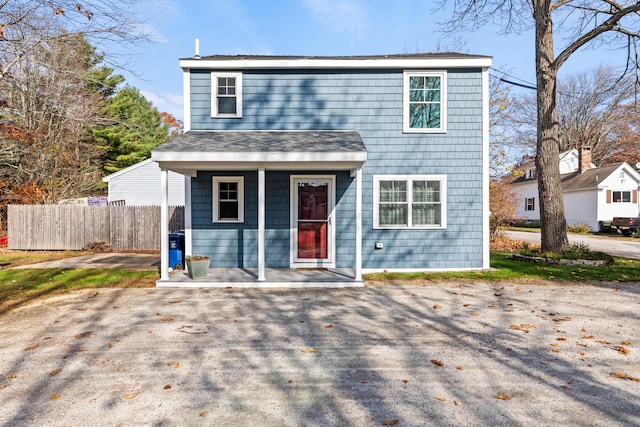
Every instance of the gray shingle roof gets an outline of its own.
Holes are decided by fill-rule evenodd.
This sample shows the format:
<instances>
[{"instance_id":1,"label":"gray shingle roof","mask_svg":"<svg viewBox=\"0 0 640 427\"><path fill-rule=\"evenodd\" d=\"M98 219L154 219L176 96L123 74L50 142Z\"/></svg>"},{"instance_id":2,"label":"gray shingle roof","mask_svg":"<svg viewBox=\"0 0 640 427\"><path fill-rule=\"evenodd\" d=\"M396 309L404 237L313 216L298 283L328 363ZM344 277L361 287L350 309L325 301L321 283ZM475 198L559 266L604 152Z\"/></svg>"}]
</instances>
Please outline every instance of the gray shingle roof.
<instances>
[{"instance_id":1,"label":"gray shingle roof","mask_svg":"<svg viewBox=\"0 0 640 427\"><path fill-rule=\"evenodd\" d=\"M366 149L358 131L327 131L311 130L309 131L192 131L181 135L155 148L153 152L170 152L245 153L274 153L309 152L320 153L325 152L366 153Z\"/></svg>"},{"instance_id":2,"label":"gray shingle roof","mask_svg":"<svg viewBox=\"0 0 640 427\"><path fill-rule=\"evenodd\" d=\"M619 163L586 170L581 174L577 172L561 175L561 179L563 191L567 191L592 188L596 188L600 182L613 173L623 163Z\"/></svg>"},{"instance_id":3,"label":"gray shingle roof","mask_svg":"<svg viewBox=\"0 0 640 427\"><path fill-rule=\"evenodd\" d=\"M566 191L595 188L599 185L600 181L601 182L614 172L623 163L618 163L590 169L583 172L584 173L574 172L560 175L563 192ZM529 182L537 182L537 178L530 179L520 175L509 184L519 184Z\"/></svg>"}]
</instances>

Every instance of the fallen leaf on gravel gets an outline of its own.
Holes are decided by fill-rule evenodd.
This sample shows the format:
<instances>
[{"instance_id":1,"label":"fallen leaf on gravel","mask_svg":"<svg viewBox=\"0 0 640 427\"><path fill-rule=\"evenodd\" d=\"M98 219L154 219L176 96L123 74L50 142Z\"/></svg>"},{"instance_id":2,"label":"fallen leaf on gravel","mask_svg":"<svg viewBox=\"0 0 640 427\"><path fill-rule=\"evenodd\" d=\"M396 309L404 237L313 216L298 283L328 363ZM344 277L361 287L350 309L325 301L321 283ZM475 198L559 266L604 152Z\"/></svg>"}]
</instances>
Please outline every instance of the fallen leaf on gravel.
<instances>
[{"instance_id":1,"label":"fallen leaf on gravel","mask_svg":"<svg viewBox=\"0 0 640 427\"><path fill-rule=\"evenodd\" d=\"M431 359L431 363L441 367L445 364L441 361L436 359Z\"/></svg>"},{"instance_id":2,"label":"fallen leaf on gravel","mask_svg":"<svg viewBox=\"0 0 640 427\"><path fill-rule=\"evenodd\" d=\"M314 348L308 348L306 349L302 349L301 352L306 353L316 353L318 350Z\"/></svg>"},{"instance_id":3,"label":"fallen leaf on gravel","mask_svg":"<svg viewBox=\"0 0 640 427\"><path fill-rule=\"evenodd\" d=\"M463 405L462 404L462 402L458 400L455 400L454 403L454 405L459 406Z\"/></svg>"},{"instance_id":4,"label":"fallen leaf on gravel","mask_svg":"<svg viewBox=\"0 0 640 427\"><path fill-rule=\"evenodd\" d=\"M108 345L109 350L110 349L114 346L110 343Z\"/></svg>"},{"instance_id":5,"label":"fallen leaf on gravel","mask_svg":"<svg viewBox=\"0 0 640 427\"><path fill-rule=\"evenodd\" d=\"M447 398L446 397L438 396L434 398L439 401L446 402L447 400Z\"/></svg>"},{"instance_id":6,"label":"fallen leaf on gravel","mask_svg":"<svg viewBox=\"0 0 640 427\"><path fill-rule=\"evenodd\" d=\"M611 377L616 378L631 380L636 382L640 382L640 378L635 377L631 376L624 372L614 372L610 374Z\"/></svg>"},{"instance_id":7,"label":"fallen leaf on gravel","mask_svg":"<svg viewBox=\"0 0 640 427\"><path fill-rule=\"evenodd\" d=\"M438 309L443 308L439 305L437 304L433 306L434 309Z\"/></svg>"},{"instance_id":8,"label":"fallen leaf on gravel","mask_svg":"<svg viewBox=\"0 0 640 427\"><path fill-rule=\"evenodd\" d=\"M88 309L86 307L82 307L77 310L81 311L85 311Z\"/></svg>"},{"instance_id":9,"label":"fallen leaf on gravel","mask_svg":"<svg viewBox=\"0 0 640 427\"><path fill-rule=\"evenodd\" d=\"M9 376L8 374L8 378L13 379L17 378L18 377L14 374L10 374Z\"/></svg>"},{"instance_id":10,"label":"fallen leaf on gravel","mask_svg":"<svg viewBox=\"0 0 640 427\"><path fill-rule=\"evenodd\" d=\"M177 304L182 302L182 300L174 300L169 302L171 303L169 304Z\"/></svg>"},{"instance_id":11,"label":"fallen leaf on gravel","mask_svg":"<svg viewBox=\"0 0 640 427\"><path fill-rule=\"evenodd\" d=\"M606 345L612 344L610 342L603 340L596 340L595 342Z\"/></svg>"},{"instance_id":12,"label":"fallen leaf on gravel","mask_svg":"<svg viewBox=\"0 0 640 427\"><path fill-rule=\"evenodd\" d=\"M512 398L511 396L504 393L499 393L493 397L503 400L510 400Z\"/></svg>"},{"instance_id":13,"label":"fallen leaf on gravel","mask_svg":"<svg viewBox=\"0 0 640 427\"><path fill-rule=\"evenodd\" d=\"M54 370L49 373L50 376L54 376L60 373L61 371L62 373L62 369L60 368Z\"/></svg>"},{"instance_id":14,"label":"fallen leaf on gravel","mask_svg":"<svg viewBox=\"0 0 640 427\"><path fill-rule=\"evenodd\" d=\"M39 346L39 344L34 344L34 345L26 347L25 349L24 347L24 351L31 351L37 349Z\"/></svg>"},{"instance_id":15,"label":"fallen leaf on gravel","mask_svg":"<svg viewBox=\"0 0 640 427\"><path fill-rule=\"evenodd\" d=\"M623 341L622 344L627 345L631 345L631 342L629 341Z\"/></svg>"},{"instance_id":16,"label":"fallen leaf on gravel","mask_svg":"<svg viewBox=\"0 0 640 427\"><path fill-rule=\"evenodd\" d=\"M462 366L459 366L455 368L460 371L464 371L466 369Z\"/></svg>"},{"instance_id":17,"label":"fallen leaf on gravel","mask_svg":"<svg viewBox=\"0 0 640 427\"><path fill-rule=\"evenodd\" d=\"M410 295L413 297L417 297L417 294L413 293Z\"/></svg>"},{"instance_id":18,"label":"fallen leaf on gravel","mask_svg":"<svg viewBox=\"0 0 640 427\"><path fill-rule=\"evenodd\" d=\"M0 384L0 390L6 388L6 385L4 384Z\"/></svg>"},{"instance_id":19,"label":"fallen leaf on gravel","mask_svg":"<svg viewBox=\"0 0 640 427\"><path fill-rule=\"evenodd\" d=\"M202 417L206 416L206 411L204 411L200 413L199 416Z\"/></svg>"},{"instance_id":20,"label":"fallen leaf on gravel","mask_svg":"<svg viewBox=\"0 0 640 427\"><path fill-rule=\"evenodd\" d=\"M97 290L96 292L92 293L88 298L95 298L98 294Z\"/></svg>"},{"instance_id":21,"label":"fallen leaf on gravel","mask_svg":"<svg viewBox=\"0 0 640 427\"><path fill-rule=\"evenodd\" d=\"M168 363L167 361L167 366L171 366L176 362L170 361Z\"/></svg>"},{"instance_id":22,"label":"fallen leaf on gravel","mask_svg":"<svg viewBox=\"0 0 640 427\"><path fill-rule=\"evenodd\" d=\"M92 331L90 331L86 332L77 334L74 336L76 339L80 339L85 337L92 333Z\"/></svg>"},{"instance_id":23,"label":"fallen leaf on gravel","mask_svg":"<svg viewBox=\"0 0 640 427\"><path fill-rule=\"evenodd\" d=\"M161 319L163 321L172 321L175 319L170 317L166 317Z\"/></svg>"},{"instance_id":24,"label":"fallen leaf on gravel","mask_svg":"<svg viewBox=\"0 0 640 427\"><path fill-rule=\"evenodd\" d=\"M612 347L620 353L624 355L626 355L630 353L630 350L625 347L621 346L614 346Z\"/></svg>"},{"instance_id":25,"label":"fallen leaf on gravel","mask_svg":"<svg viewBox=\"0 0 640 427\"><path fill-rule=\"evenodd\" d=\"M558 341L566 341L566 338L562 337L558 337L557 340Z\"/></svg>"},{"instance_id":26,"label":"fallen leaf on gravel","mask_svg":"<svg viewBox=\"0 0 640 427\"><path fill-rule=\"evenodd\" d=\"M553 321L557 322L561 322L573 320L572 319L570 316L564 316L562 317L554 318ZM550 313L551 316L553 316L556 314Z\"/></svg>"},{"instance_id":27,"label":"fallen leaf on gravel","mask_svg":"<svg viewBox=\"0 0 640 427\"><path fill-rule=\"evenodd\" d=\"M540 364L545 365L549 365L549 362L547 361L540 361Z\"/></svg>"},{"instance_id":28,"label":"fallen leaf on gravel","mask_svg":"<svg viewBox=\"0 0 640 427\"><path fill-rule=\"evenodd\" d=\"M476 317L480 315L479 314L478 312L472 312L471 315L472 316Z\"/></svg>"},{"instance_id":29,"label":"fallen leaf on gravel","mask_svg":"<svg viewBox=\"0 0 640 427\"><path fill-rule=\"evenodd\" d=\"M138 396L138 393L136 392L132 393L125 393L124 396L125 399L132 399Z\"/></svg>"},{"instance_id":30,"label":"fallen leaf on gravel","mask_svg":"<svg viewBox=\"0 0 640 427\"><path fill-rule=\"evenodd\" d=\"M330 325L327 325L324 327L328 329L333 328L333 324L328 324Z\"/></svg>"},{"instance_id":31,"label":"fallen leaf on gravel","mask_svg":"<svg viewBox=\"0 0 640 427\"><path fill-rule=\"evenodd\" d=\"M406 379L402 381L404 382L403 383L407 384L408 382L409 384L410 380Z\"/></svg>"},{"instance_id":32,"label":"fallen leaf on gravel","mask_svg":"<svg viewBox=\"0 0 640 427\"><path fill-rule=\"evenodd\" d=\"M583 339L592 339L595 337L592 335L586 335L581 338Z\"/></svg>"},{"instance_id":33,"label":"fallen leaf on gravel","mask_svg":"<svg viewBox=\"0 0 640 427\"><path fill-rule=\"evenodd\" d=\"M388 420L384 421L382 425L384 426L388 426L397 425L399 423L399 419L391 419L393 420Z\"/></svg>"},{"instance_id":34,"label":"fallen leaf on gravel","mask_svg":"<svg viewBox=\"0 0 640 427\"><path fill-rule=\"evenodd\" d=\"M176 363L174 367L175 368L182 368L182 367L181 363Z\"/></svg>"},{"instance_id":35,"label":"fallen leaf on gravel","mask_svg":"<svg viewBox=\"0 0 640 427\"><path fill-rule=\"evenodd\" d=\"M550 346L555 347L559 347L559 344L557 343L551 343Z\"/></svg>"},{"instance_id":36,"label":"fallen leaf on gravel","mask_svg":"<svg viewBox=\"0 0 640 427\"><path fill-rule=\"evenodd\" d=\"M172 388L170 384L168 384L164 386L163 389L166 390L170 389Z\"/></svg>"},{"instance_id":37,"label":"fallen leaf on gravel","mask_svg":"<svg viewBox=\"0 0 640 427\"><path fill-rule=\"evenodd\" d=\"M582 347L587 347L587 344L579 343L578 343L575 345Z\"/></svg>"},{"instance_id":38,"label":"fallen leaf on gravel","mask_svg":"<svg viewBox=\"0 0 640 427\"><path fill-rule=\"evenodd\" d=\"M515 330L520 330L526 333L529 333L529 331L531 328L535 328L535 326L534 325L525 323L526 324L512 325L511 324L510 329Z\"/></svg>"},{"instance_id":39,"label":"fallen leaf on gravel","mask_svg":"<svg viewBox=\"0 0 640 427\"><path fill-rule=\"evenodd\" d=\"M50 400L55 400L61 397L61 395L59 394L54 394L50 396Z\"/></svg>"}]
</instances>

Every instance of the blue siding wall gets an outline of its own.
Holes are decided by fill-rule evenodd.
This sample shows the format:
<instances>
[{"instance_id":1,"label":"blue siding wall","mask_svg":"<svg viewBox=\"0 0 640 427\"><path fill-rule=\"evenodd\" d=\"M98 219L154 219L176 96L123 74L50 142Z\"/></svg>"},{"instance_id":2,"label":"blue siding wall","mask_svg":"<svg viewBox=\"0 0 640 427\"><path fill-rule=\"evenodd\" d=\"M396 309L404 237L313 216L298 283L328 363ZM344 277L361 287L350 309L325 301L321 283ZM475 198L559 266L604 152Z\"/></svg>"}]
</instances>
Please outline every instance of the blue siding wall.
<instances>
[{"instance_id":1,"label":"blue siding wall","mask_svg":"<svg viewBox=\"0 0 640 427\"><path fill-rule=\"evenodd\" d=\"M243 76L243 119L216 119L210 117L211 75L209 71L191 71L191 125L193 130L254 129L355 129L360 132L368 152L368 159L363 170L363 268L481 268L483 251L482 158L482 78L480 69L466 70L448 70L447 79L447 132L443 134L403 134L402 129L402 106L403 70L326 72L318 71L244 71ZM447 176L447 228L442 230L373 230L373 176L378 174L443 174ZM256 244L256 216L245 206L245 226L215 227L211 222L211 174L201 173L194 182L194 253L198 250L216 252L229 266L234 264L249 267L257 264L255 250L246 250ZM289 173L267 172L267 203L274 206L287 206L286 210L267 209L267 260L269 266L288 266ZM350 179L338 179L338 192L343 185L343 197L338 196L337 258L350 267L354 260L355 187ZM245 200L255 200L255 183L257 174L253 172L245 175ZM374 250L375 242L383 242L384 250ZM341 172L341 177L348 178L348 174Z\"/></svg>"},{"instance_id":2,"label":"blue siding wall","mask_svg":"<svg viewBox=\"0 0 640 427\"><path fill-rule=\"evenodd\" d=\"M257 268L257 172L230 172L226 171L222 173L200 172L196 178L192 179L193 229L192 253L208 255L212 258L211 267L234 267ZM290 268L290 176L311 174L336 175L336 205L334 226L336 227L336 268L353 268L355 260L355 222L353 214L355 207L355 185L348 172L340 171L334 173L322 172L282 172L266 171L265 265L271 268ZM244 193L245 197L244 210L245 221L241 224L213 223L212 204L212 181L214 175L231 176L244 176L245 184Z\"/></svg>"}]
</instances>

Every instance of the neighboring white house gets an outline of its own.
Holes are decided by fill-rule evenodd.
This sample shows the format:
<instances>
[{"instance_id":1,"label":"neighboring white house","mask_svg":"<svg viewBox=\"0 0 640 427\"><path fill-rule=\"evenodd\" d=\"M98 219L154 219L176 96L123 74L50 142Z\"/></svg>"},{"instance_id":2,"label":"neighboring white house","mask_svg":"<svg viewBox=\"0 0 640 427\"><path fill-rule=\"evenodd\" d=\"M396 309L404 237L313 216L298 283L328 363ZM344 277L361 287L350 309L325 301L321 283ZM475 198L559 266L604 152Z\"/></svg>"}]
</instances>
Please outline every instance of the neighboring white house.
<instances>
[{"instance_id":1,"label":"neighboring white house","mask_svg":"<svg viewBox=\"0 0 640 427\"><path fill-rule=\"evenodd\" d=\"M121 203L127 205L160 205L161 182L160 178L161 174L160 168L157 162L147 159L103 178L103 181L108 183L108 199L109 203ZM171 171L168 174L168 205L184 205L185 201L185 176Z\"/></svg>"},{"instance_id":2,"label":"neighboring white house","mask_svg":"<svg viewBox=\"0 0 640 427\"><path fill-rule=\"evenodd\" d=\"M640 174L627 163L619 163L596 168L591 162L591 152L588 146L579 150L573 149L560 154L560 169L567 225L587 224L594 231L599 230L599 222L611 221L613 217L640 217L640 207L638 199L638 191L640 187ZM511 182L511 189L516 195L517 205L516 218L539 221L540 217L538 198L538 189L534 163L525 166L525 174Z\"/></svg>"}]
</instances>

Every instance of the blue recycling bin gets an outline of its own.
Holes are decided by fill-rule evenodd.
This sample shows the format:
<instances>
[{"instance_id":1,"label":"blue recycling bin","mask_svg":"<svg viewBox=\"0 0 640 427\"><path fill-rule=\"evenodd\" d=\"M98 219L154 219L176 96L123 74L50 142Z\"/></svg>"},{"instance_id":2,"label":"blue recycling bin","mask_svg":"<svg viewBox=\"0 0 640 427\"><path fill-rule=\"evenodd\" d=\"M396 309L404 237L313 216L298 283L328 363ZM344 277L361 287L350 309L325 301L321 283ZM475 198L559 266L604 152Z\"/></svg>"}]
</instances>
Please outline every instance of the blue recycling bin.
<instances>
[{"instance_id":1,"label":"blue recycling bin","mask_svg":"<svg viewBox=\"0 0 640 427\"><path fill-rule=\"evenodd\" d=\"M184 263L184 248L185 244L184 239L184 233L170 233L169 236L169 267L173 269L183 269Z\"/></svg>"}]
</instances>

